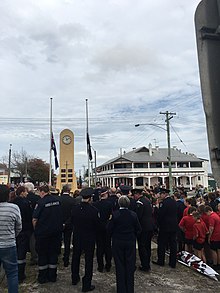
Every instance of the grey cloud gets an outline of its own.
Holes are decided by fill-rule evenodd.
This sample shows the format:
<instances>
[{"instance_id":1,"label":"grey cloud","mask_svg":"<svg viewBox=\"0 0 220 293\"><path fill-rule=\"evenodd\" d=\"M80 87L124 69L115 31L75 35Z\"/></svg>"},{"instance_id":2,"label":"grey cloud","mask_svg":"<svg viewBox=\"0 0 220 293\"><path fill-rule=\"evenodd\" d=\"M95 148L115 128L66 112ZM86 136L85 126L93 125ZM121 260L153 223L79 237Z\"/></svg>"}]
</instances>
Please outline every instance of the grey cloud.
<instances>
[{"instance_id":1,"label":"grey cloud","mask_svg":"<svg viewBox=\"0 0 220 293\"><path fill-rule=\"evenodd\" d=\"M102 50L98 50L96 55L91 62L96 65L103 71L123 71L135 69L140 69L148 67L152 68L157 62L157 57L155 53L154 53L148 48L143 45L139 44L130 44L126 46L126 44L118 44L113 47L105 48Z\"/></svg>"}]
</instances>

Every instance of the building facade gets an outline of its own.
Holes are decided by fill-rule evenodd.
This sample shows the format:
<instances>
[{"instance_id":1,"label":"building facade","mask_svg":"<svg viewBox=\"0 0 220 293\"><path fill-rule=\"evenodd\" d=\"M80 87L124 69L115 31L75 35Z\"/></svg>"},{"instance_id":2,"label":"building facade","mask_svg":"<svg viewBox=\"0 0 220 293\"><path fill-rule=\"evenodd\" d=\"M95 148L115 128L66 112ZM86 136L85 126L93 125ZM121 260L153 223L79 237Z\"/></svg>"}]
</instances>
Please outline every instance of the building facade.
<instances>
[{"instance_id":1,"label":"building facade","mask_svg":"<svg viewBox=\"0 0 220 293\"><path fill-rule=\"evenodd\" d=\"M151 144L147 147L142 147L131 151L123 154L97 167L97 180L101 182L104 185L111 187L116 187L122 184L128 185L134 188L137 187L152 186L156 184L165 185L168 187L169 183L168 153L168 149L159 147L153 148ZM184 153L174 147L171 152L173 187L182 186L190 190L194 189L199 183L205 187L208 187L208 160L197 158L194 154Z\"/></svg>"}]
</instances>

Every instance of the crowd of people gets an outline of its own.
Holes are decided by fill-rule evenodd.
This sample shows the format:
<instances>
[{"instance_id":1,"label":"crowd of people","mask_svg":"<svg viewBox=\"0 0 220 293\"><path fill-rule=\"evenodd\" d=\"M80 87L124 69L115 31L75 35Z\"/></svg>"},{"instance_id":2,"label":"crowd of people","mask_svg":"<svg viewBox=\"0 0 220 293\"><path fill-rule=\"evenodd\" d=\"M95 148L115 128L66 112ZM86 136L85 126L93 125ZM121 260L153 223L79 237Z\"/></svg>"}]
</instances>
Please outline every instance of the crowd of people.
<instances>
[{"instance_id":1,"label":"crowd of people","mask_svg":"<svg viewBox=\"0 0 220 293\"><path fill-rule=\"evenodd\" d=\"M99 182L95 188L85 187L72 193L69 185L64 185L60 194L56 189L45 184L36 189L32 183L28 182L12 190L5 185L0 185L0 264L2 263L6 273L9 293L18 293L18 283L22 283L26 277L26 255L30 252L32 265L38 264L38 283L43 284L49 282L56 282L58 257L63 252L63 266L68 267L71 263L71 279L73 287L81 281L80 270L80 262L82 255L85 259L84 275L82 279L82 292L94 291L95 287L92 283L94 256L96 251L97 268L100 273L111 270L113 258L115 265L117 289L117 293L134 293L134 273L136 269L146 273L152 271L151 263L160 266L165 266L165 253L169 249L169 266L175 270L177 253L184 250L193 253L212 266L216 270L220 270L220 195L218 191L210 193L197 193L195 197L189 197L182 187L176 190L172 196L170 191L163 186L146 187L142 189L122 185L117 188L102 187ZM151 260L151 248L152 238L157 242L157 260ZM140 265L136 264L136 244L137 242Z\"/></svg>"}]
</instances>

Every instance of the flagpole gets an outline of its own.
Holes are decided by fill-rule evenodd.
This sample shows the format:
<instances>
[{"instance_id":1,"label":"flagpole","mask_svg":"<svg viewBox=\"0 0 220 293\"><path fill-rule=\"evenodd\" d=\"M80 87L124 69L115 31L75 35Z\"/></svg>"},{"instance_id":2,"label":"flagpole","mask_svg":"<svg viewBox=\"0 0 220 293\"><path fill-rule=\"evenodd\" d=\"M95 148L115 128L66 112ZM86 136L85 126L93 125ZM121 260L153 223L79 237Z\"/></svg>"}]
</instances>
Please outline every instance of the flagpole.
<instances>
[{"instance_id":1,"label":"flagpole","mask_svg":"<svg viewBox=\"0 0 220 293\"><path fill-rule=\"evenodd\" d=\"M87 137L89 132L88 131L88 99L86 99L86 141L87 149L88 165L88 182L89 188L91 184L90 183L90 165L89 154L88 150Z\"/></svg>"},{"instance_id":2,"label":"flagpole","mask_svg":"<svg viewBox=\"0 0 220 293\"><path fill-rule=\"evenodd\" d=\"M52 102L53 98L50 98L50 149L49 154L50 154L49 158L50 156L49 167L49 186L51 186L52 169L52 148L51 144L52 138Z\"/></svg>"}]
</instances>

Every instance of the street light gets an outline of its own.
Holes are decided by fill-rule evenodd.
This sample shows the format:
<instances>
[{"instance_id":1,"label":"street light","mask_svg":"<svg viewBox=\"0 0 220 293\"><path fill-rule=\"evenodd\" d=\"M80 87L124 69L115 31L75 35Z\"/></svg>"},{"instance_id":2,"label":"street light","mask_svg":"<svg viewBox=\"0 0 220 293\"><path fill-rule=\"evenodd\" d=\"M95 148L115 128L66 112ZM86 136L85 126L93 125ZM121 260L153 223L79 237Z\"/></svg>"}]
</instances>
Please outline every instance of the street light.
<instances>
[{"instance_id":1,"label":"street light","mask_svg":"<svg viewBox=\"0 0 220 293\"><path fill-rule=\"evenodd\" d=\"M149 125L157 127L166 131L167 133L167 139L168 151L168 155L167 160L168 158L169 175L169 187L171 196L173 194L172 183L172 170L171 157L171 153L170 136L170 131L169 120L173 118L173 116L168 116L171 115L175 115L175 113L170 113L167 111L164 113L160 112L160 114L165 114L166 116L166 128L159 126L165 124L148 123L140 124L136 124L135 127L137 127L141 125Z\"/></svg>"}]
</instances>

